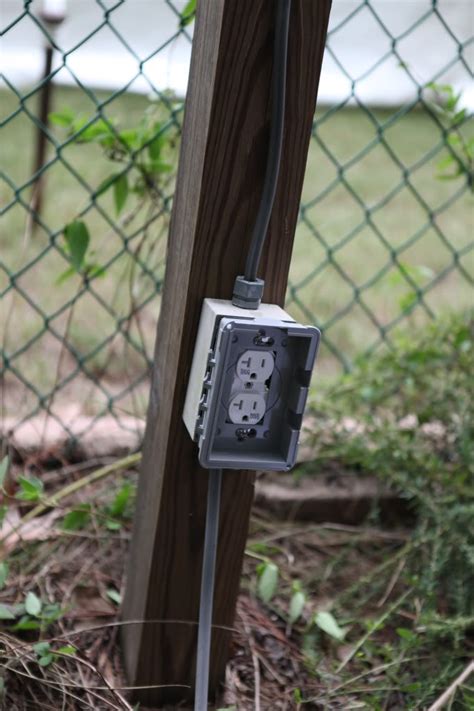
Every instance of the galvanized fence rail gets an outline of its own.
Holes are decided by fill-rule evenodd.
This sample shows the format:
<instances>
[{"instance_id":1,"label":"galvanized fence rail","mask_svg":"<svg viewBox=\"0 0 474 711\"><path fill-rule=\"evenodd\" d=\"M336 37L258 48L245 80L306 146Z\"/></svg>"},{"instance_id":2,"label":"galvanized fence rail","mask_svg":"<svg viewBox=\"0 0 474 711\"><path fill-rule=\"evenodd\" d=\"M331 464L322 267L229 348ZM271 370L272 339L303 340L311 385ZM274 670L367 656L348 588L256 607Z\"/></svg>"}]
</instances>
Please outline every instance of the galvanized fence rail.
<instances>
[{"instance_id":1,"label":"galvanized fence rail","mask_svg":"<svg viewBox=\"0 0 474 711\"><path fill-rule=\"evenodd\" d=\"M58 428L75 438L105 414L114 417L125 430L135 426L128 414L145 414L147 382L166 258L166 244L183 107L183 98L157 84L153 62L180 41L192 42L192 3L163 1L170 29L167 40L144 57L115 20L129 0L95 0L97 22L67 47L61 46L58 17L41 11L38 3L29 1L1 28L4 37L34 23L53 59L41 79L29 87L2 74L0 89L1 119L0 232L0 404L3 433L40 413ZM328 35L325 64L331 68L331 77L347 87L344 97L316 112L287 303L294 316L322 326L324 337L320 368L331 373L350 368L355 358L390 344L400 326L414 327L448 309L467 307L472 297L473 270L472 209L474 139L472 115L465 105L465 92L445 79L455 67L469 82L474 39L454 26L445 3L426 0L418 16L395 33L377 0L353 1L343 5ZM75 55L102 33L111 33L133 70L118 89L104 91L85 85L71 66ZM411 86L411 99L395 107L375 108L364 92L368 80L383 81L385 68L395 61L405 84ZM446 42L437 67L427 76L405 58L405 43L419 40L422 53L424 32L435 23ZM385 49L361 71L354 71L345 49L362 22L371 23L371 33ZM54 87L48 112L44 110L45 87ZM148 96L133 94L138 82L147 88Z\"/></svg>"}]
</instances>

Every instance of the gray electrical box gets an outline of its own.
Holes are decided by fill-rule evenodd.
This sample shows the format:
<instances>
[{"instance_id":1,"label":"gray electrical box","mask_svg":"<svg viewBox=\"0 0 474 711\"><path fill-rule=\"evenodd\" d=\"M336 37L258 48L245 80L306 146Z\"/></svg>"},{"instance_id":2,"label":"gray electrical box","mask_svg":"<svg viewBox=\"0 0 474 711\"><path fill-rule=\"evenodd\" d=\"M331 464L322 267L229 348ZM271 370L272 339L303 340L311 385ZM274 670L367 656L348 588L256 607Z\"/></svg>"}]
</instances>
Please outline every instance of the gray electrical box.
<instances>
[{"instance_id":1,"label":"gray electrical box","mask_svg":"<svg viewBox=\"0 0 474 711\"><path fill-rule=\"evenodd\" d=\"M246 311L234 306L228 301L206 299L204 302L183 417L188 430L199 446L199 462L205 468L289 470L295 463L300 430L313 368L319 343L320 334L317 328L298 324L277 305L263 304L255 311Z\"/></svg>"}]
</instances>

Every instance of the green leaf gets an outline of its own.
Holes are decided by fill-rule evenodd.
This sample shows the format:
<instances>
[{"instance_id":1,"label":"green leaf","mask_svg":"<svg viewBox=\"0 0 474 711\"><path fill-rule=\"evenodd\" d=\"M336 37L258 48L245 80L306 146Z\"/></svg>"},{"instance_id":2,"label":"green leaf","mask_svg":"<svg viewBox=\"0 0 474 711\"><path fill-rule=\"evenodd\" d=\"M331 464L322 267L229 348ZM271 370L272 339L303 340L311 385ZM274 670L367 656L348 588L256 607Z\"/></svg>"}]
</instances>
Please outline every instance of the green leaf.
<instances>
[{"instance_id":1,"label":"green leaf","mask_svg":"<svg viewBox=\"0 0 474 711\"><path fill-rule=\"evenodd\" d=\"M38 664L43 667L46 667L51 664L54 660L54 655L51 653L40 657L38 660Z\"/></svg>"},{"instance_id":2,"label":"green leaf","mask_svg":"<svg viewBox=\"0 0 474 711\"><path fill-rule=\"evenodd\" d=\"M58 125L64 127L69 127L73 123L75 116L74 112L70 107L66 107L61 110L57 112L52 112L48 114L48 118L50 123Z\"/></svg>"},{"instance_id":3,"label":"green leaf","mask_svg":"<svg viewBox=\"0 0 474 711\"><path fill-rule=\"evenodd\" d=\"M83 128L85 122L81 116L81 119L75 123L73 128L75 133L79 133L76 140L79 143L91 142L96 141L101 141L104 137L109 136L112 132L108 124L103 119L99 119L85 128Z\"/></svg>"},{"instance_id":4,"label":"green leaf","mask_svg":"<svg viewBox=\"0 0 474 711\"><path fill-rule=\"evenodd\" d=\"M38 656L41 656L50 652L51 651L51 647L50 643L45 641L43 641L36 643L33 647L34 651L36 652Z\"/></svg>"},{"instance_id":5,"label":"green leaf","mask_svg":"<svg viewBox=\"0 0 474 711\"><path fill-rule=\"evenodd\" d=\"M194 19L196 11L196 0L188 0L188 1L180 15L180 27L183 28L190 24Z\"/></svg>"},{"instance_id":6,"label":"green leaf","mask_svg":"<svg viewBox=\"0 0 474 711\"><path fill-rule=\"evenodd\" d=\"M2 603L0 603L0 620L12 620L16 619L16 616L11 606L6 605Z\"/></svg>"},{"instance_id":7,"label":"green leaf","mask_svg":"<svg viewBox=\"0 0 474 711\"><path fill-rule=\"evenodd\" d=\"M107 273L107 269L103 266L96 264L91 263L86 265L84 270L87 275L89 279L95 278L99 278L103 276Z\"/></svg>"},{"instance_id":8,"label":"green leaf","mask_svg":"<svg viewBox=\"0 0 474 711\"><path fill-rule=\"evenodd\" d=\"M145 167L147 171L155 174L168 173L172 171L174 167L170 164L159 160L155 160Z\"/></svg>"},{"instance_id":9,"label":"green leaf","mask_svg":"<svg viewBox=\"0 0 474 711\"><path fill-rule=\"evenodd\" d=\"M107 519L105 523L106 528L110 531L116 531L121 529L122 527L122 523L118 521L116 521L112 519Z\"/></svg>"},{"instance_id":10,"label":"green leaf","mask_svg":"<svg viewBox=\"0 0 474 711\"><path fill-rule=\"evenodd\" d=\"M117 138L112 132L108 134L102 134L100 141L100 146L105 149L109 150L113 149L114 153L113 155L107 155L111 160L120 161L126 153L125 147L119 142Z\"/></svg>"},{"instance_id":11,"label":"green leaf","mask_svg":"<svg viewBox=\"0 0 474 711\"><path fill-rule=\"evenodd\" d=\"M448 135L447 139L447 143L448 143L453 146L459 145L461 141L460 136L455 133L452 133ZM455 160L452 158L451 156L452 160Z\"/></svg>"},{"instance_id":12,"label":"green leaf","mask_svg":"<svg viewBox=\"0 0 474 711\"><path fill-rule=\"evenodd\" d=\"M42 602L35 593L29 592L26 597L25 602L25 610L29 615L33 617L37 617L40 615L42 608Z\"/></svg>"},{"instance_id":13,"label":"green leaf","mask_svg":"<svg viewBox=\"0 0 474 711\"><path fill-rule=\"evenodd\" d=\"M160 158L161 152L165 144L165 137L164 133L159 133L159 135L155 136L148 146L148 151L149 155L152 160L157 160ZM161 126L158 122L155 127L157 132L161 131Z\"/></svg>"},{"instance_id":14,"label":"green leaf","mask_svg":"<svg viewBox=\"0 0 474 711\"><path fill-rule=\"evenodd\" d=\"M90 519L90 506L83 506L85 507L78 508L71 511L64 517L62 524L63 529L67 531L73 531L82 529L86 526Z\"/></svg>"},{"instance_id":15,"label":"green leaf","mask_svg":"<svg viewBox=\"0 0 474 711\"><path fill-rule=\"evenodd\" d=\"M33 648L39 658L38 663L40 666L45 667L52 663L54 661L55 657L54 653L51 650L51 646L49 642L42 641L34 645Z\"/></svg>"},{"instance_id":16,"label":"green leaf","mask_svg":"<svg viewBox=\"0 0 474 711\"><path fill-rule=\"evenodd\" d=\"M10 457L6 456L0 461L0 487L3 487L4 485L5 478L8 472L9 466L9 458Z\"/></svg>"},{"instance_id":17,"label":"green leaf","mask_svg":"<svg viewBox=\"0 0 474 711\"><path fill-rule=\"evenodd\" d=\"M2 590L5 585L9 572L9 568L8 563L4 562L0 562L0 590L1 588Z\"/></svg>"},{"instance_id":18,"label":"green leaf","mask_svg":"<svg viewBox=\"0 0 474 711\"><path fill-rule=\"evenodd\" d=\"M21 618L19 622L12 627L12 631L26 631L37 630L41 628L41 622L37 620L32 619L27 615Z\"/></svg>"},{"instance_id":19,"label":"green leaf","mask_svg":"<svg viewBox=\"0 0 474 711\"><path fill-rule=\"evenodd\" d=\"M69 267L69 268L60 274L60 276L56 279L55 283L56 285L60 285L62 284L77 273L75 268L73 267Z\"/></svg>"},{"instance_id":20,"label":"green leaf","mask_svg":"<svg viewBox=\"0 0 474 711\"><path fill-rule=\"evenodd\" d=\"M119 174L117 173L112 173L101 182L95 191L95 195L98 196L102 194L108 190L116 181Z\"/></svg>"},{"instance_id":21,"label":"green leaf","mask_svg":"<svg viewBox=\"0 0 474 711\"><path fill-rule=\"evenodd\" d=\"M128 180L127 174L123 173L117 179L113 184L113 190L115 206L117 215L121 212L126 202L129 193Z\"/></svg>"},{"instance_id":22,"label":"green leaf","mask_svg":"<svg viewBox=\"0 0 474 711\"><path fill-rule=\"evenodd\" d=\"M300 617L303 611L306 602L306 598L304 593L300 590L296 590L293 594L290 603L289 619L291 624L297 621Z\"/></svg>"},{"instance_id":23,"label":"green leaf","mask_svg":"<svg viewBox=\"0 0 474 711\"><path fill-rule=\"evenodd\" d=\"M450 112L454 112L461 96L461 93L455 95L451 86L450 91L445 93L447 93L447 98L445 102L445 108Z\"/></svg>"},{"instance_id":24,"label":"green leaf","mask_svg":"<svg viewBox=\"0 0 474 711\"><path fill-rule=\"evenodd\" d=\"M262 600L266 603L270 602L276 591L278 582L279 570L277 565L272 562L267 562L259 569L261 570L258 585L258 594Z\"/></svg>"},{"instance_id":25,"label":"green leaf","mask_svg":"<svg viewBox=\"0 0 474 711\"><path fill-rule=\"evenodd\" d=\"M448 155L438 162L436 166L439 171L443 170L446 168L451 166L452 164L456 162L454 157L452 155Z\"/></svg>"},{"instance_id":26,"label":"green leaf","mask_svg":"<svg viewBox=\"0 0 474 711\"><path fill-rule=\"evenodd\" d=\"M467 113L467 109L465 108L456 113L453 118L453 125L457 125L463 123L466 117Z\"/></svg>"},{"instance_id":27,"label":"green leaf","mask_svg":"<svg viewBox=\"0 0 474 711\"><path fill-rule=\"evenodd\" d=\"M113 589L108 589L107 591L107 595L111 601L112 600L115 604L119 605L121 604L122 598L119 592Z\"/></svg>"},{"instance_id":28,"label":"green leaf","mask_svg":"<svg viewBox=\"0 0 474 711\"><path fill-rule=\"evenodd\" d=\"M119 137L122 146L132 150L140 148L140 142L138 132L136 129L127 129L120 132Z\"/></svg>"},{"instance_id":29,"label":"green leaf","mask_svg":"<svg viewBox=\"0 0 474 711\"><path fill-rule=\"evenodd\" d=\"M57 649L56 652L58 654L71 655L75 655L77 651L77 649L72 645L66 645Z\"/></svg>"},{"instance_id":30,"label":"green leaf","mask_svg":"<svg viewBox=\"0 0 474 711\"><path fill-rule=\"evenodd\" d=\"M131 482L126 482L120 489L116 495L110 507L109 511L111 516L116 517L122 517L128 504L130 500L131 494L135 487Z\"/></svg>"},{"instance_id":31,"label":"green leaf","mask_svg":"<svg viewBox=\"0 0 474 711\"><path fill-rule=\"evenodd\" d=\"M433 278L435 274L431 268L425 265L416 265L400 262L400 270L398 273L401 283L406 283L403 273L407 275L418 285L425 283L429 279Z\"/></svg>"},{"instance_id":32,"label":"green leaf","mask_svg":"<svg viewBox=\"0 0 474 711\"><path fill-rule=\"evenodd\" d=\"M323 631L330 636L339 641L343 640L346 633L338 624L333 615L327 611L316 612L314 619L314 623Z\"/></svg>"},{"instance_id":33,"label":"green leaf","mask_svg":"<svg viewBox=\"0 0 474 711\"><path fill-rule=\"evenodd\" d=\"M406 312L412 310L418 301L418 295L416 292L410 291L401 298L400 297L399 304L401 312Z\"/></svg>"},{"instance_id":34,"label":"green leaf","mask_svg":"<svg viewBox=\"0 0 474 711\"><path fill-rule=\"evenodd\" d=\"M81 113L76 116L72 122L69 127L68 136L74 136L74 140L79 143L80 141L80 136L74 135L79 133L86 125L88 123L89 119L85 114Z\"/></svg>"},{"instance_id":35,"label":"green leaf","mask_svg":"<svg viewBox=\"0 0 474 711\"><path fill-rule=\"evenodd\" d=\"M78 273L83 266L85 255L89 246L90 238L87 226L83 221L74 221L65 227L64 234L68 250L68 253L73 266Z\"/></svg>"},{"instance_id":36,"label":"green leaf","mask_svg":"<svg viewBox=\"0 0 474 711\"><path fill-rule=\"evenodd\" d=\"M44 606L42 611L41 618L45 623L45 620L49 624L56 621L61 618L64 613L64 611L58 603L52 603Z\"/></svg>"},{"instance_id":37,"label":"green leaf","mask_svg":"<svg viewBox=\"0 0 474 711\"><path fill-rule=\"evenodd\" d=\"M436 177L439 180L444 181L448 181L458 179L460 175L461 175L463 171L459 169L459 165L458 168L455 173L438 174Z\"/></svg>"},{"instance_id":38,"label":"green leaf","mask_svg":"<svg viewBox=\"0 0 474 711\"><path fill-rule=\"evenodd\" d=\"M36 477L20 477L19 482L20 490L18 493L16 498L28 501L37 501L41 496L44 489L44 485L42 481Z\"/></svg>"},{"instance_id":39,"label":"green leaf","mask_svg":"<svg viewBox=\"0 0 474 711\"><path fill-rule=\"evenodd\" d=\"M397 628L396 631L399 636L403 639L410 641L414 640L416 637L415 633L409 629L405 628Z\"/></svg>"}]
</instances>

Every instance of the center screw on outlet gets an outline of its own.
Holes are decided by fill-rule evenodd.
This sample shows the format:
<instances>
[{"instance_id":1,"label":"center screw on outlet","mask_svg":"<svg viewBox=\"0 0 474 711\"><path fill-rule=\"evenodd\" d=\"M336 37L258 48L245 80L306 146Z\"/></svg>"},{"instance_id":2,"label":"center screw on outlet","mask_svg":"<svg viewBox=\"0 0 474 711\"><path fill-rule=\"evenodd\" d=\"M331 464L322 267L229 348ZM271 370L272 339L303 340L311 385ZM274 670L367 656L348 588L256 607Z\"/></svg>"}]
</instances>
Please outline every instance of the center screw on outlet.
<instances>
[{"instance_id":1,"label":"center screw on outlet","mask_svg":"<svg viewBox=\"0 0 474 711\"><path fill-rule=\"evenodd\" d=\"M255 336L254 341L253 341L255 345L260 346L272 346L274 343L274 339L270 336L266 336L266 332L262 330Z\"/></svg>"},{"instance_id":2,"label":"center screw on outlet","mask_svg":"<svg viewBox=\"0 0 474 711\"><path fill-rule=\"evenodd\" d=\"M257 431L253 428L238 428L235 433L237 438L239 441L243 441L246 439L253 438L257 435Z\"/></svg>"}]
</instances>

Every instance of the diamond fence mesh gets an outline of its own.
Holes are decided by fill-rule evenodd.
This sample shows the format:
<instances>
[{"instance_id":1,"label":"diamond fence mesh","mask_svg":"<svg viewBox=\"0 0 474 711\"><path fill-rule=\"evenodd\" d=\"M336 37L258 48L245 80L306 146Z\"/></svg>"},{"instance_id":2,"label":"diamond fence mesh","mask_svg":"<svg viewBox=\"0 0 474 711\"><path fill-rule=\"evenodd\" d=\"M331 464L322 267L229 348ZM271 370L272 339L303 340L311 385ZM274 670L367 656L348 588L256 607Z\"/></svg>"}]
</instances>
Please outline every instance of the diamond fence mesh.
<instances>
[{"instance_id":1,"label":"diamond fence mesh","mask_svg":"<svg viewBox=\"0 0 474 711\"><path fill-rule=\"evenodd\" d=\"M24 79L20 67L2 74L1 103L2 154L0 180L1 217L0 256L1 403L2 431L7 434L33 418L37 436L54 427L73 441L86 436L104 415L116 420L124 434L137 431L137 418L145 415L149 372L165 265L166 245L184 101L179 90L165 88L177 66L176 55L187 58L192 37L192 3L164 1L154 4L162 38L149 52L136 39L142 32L153 35L139 19L145 3L95 1L87 4L87 12L60 18L64 3L15 2L5 6L2 35L5 41L33 31L43 42L45 67L41 80ZM386 19L387 3L380 0L335 2L324 67L337 90L315 117L286 307L297 317L322 327L325 339L319 366L328 373L349 368L356 357L390 344L399 325L415 326L447 309L468 307L472 296L472 166L474 140L467 85L473 46L468 24L447 11L448 3L420 1L405 15L401 4L397 26ZM88 49L100 43L112 48L105 59L114 89L98 89L104 67ZM380 54L369 53L361 62L353 43L363 27ZM395 76L405 93L400 102L387 84ZM426 43L433 31L441 43L430 50ZM427 70L422 57L429 51L436 57ZM470 5L460 3L464 18L470 15ZM68 26L67 42L60 32Z\"/></svg>"}]
</instances>

